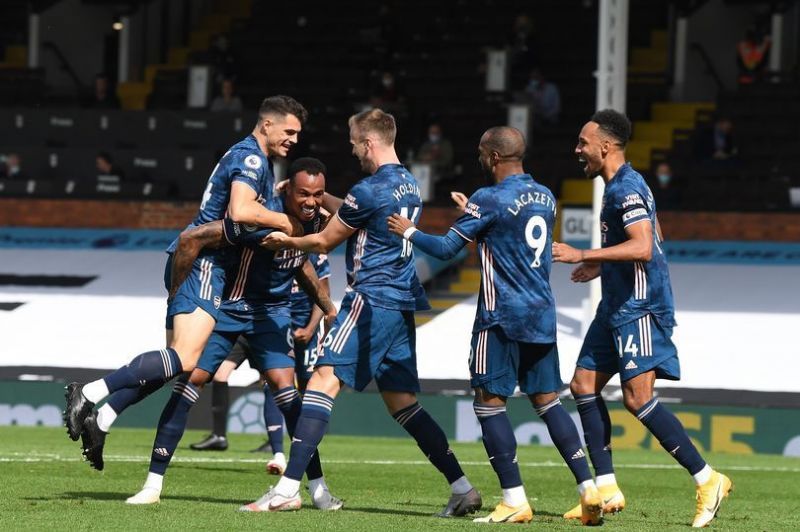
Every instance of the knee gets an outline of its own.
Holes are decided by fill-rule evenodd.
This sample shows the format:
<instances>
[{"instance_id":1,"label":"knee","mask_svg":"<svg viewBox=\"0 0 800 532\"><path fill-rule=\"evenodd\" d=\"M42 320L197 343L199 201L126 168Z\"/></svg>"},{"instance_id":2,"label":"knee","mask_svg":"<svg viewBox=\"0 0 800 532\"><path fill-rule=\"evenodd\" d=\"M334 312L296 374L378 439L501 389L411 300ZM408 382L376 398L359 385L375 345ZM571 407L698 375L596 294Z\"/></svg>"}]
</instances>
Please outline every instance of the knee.
<instances>
[{"instance_id":1,"label":"knee","mask_svg":"<svg viewBox=\"0 0 800 532\"><path fill-rule=\"evenodd\" d=\"M570 390L573 396L592 394L596 393L594 385L590 383L582 381L576 374L570 382Z\"/></svg>"},{"instance_id":2,"label":"knee","mask_svg":"<svg viewBox=\"0 0 800 532\"><path fill-rule=\"evenodd\" d=\"M195 369L191 373L189 377L189 382L198 388L202 389L207 382L209 376L207 372L200 370Z\"/></svg>"},{"instance_id":3,"label":"knee","mask_svg":"<svg viewBox=\"0 0 800 532\"><path fill-rule=\"evenodd\" d=\"M528 397L533 407L536 408L544 406L550 404L558 398L558 394L555 392L550 392L548 393L540 393L529 395Z\"/></svg>"},{"instance_id":4,"label":"knee","mask_svg":"<svg viewBox=\"0 0 800 532\"><path fill-rule=\"evenodd\" d=\"M629 412L634 415L648 402L652 399L652 394L638 393L631 391L625 390L623 396L624 405Z\"/></svg>"},{"instance_id":5,"label":"knee","mask_svg":"<svg viewBox=\"0 0 800 532\"><path fill-rule=\"evenodd\" d=\"M481 388L475 388L475 397L474 404L478 405L493 406L502 406L506 404L506 398L504 397L493 394Z\"/></svg>"}]
</instances>

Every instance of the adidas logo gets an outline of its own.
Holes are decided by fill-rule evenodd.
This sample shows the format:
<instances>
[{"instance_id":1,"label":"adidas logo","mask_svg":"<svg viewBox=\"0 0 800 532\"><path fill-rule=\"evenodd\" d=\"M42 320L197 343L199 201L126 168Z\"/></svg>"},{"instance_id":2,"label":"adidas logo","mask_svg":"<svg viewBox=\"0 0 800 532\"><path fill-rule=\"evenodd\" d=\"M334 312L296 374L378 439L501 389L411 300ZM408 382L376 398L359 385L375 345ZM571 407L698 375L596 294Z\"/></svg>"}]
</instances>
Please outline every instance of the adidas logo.
<instances>
[{"instance_id":1,"label":"adidas logo","mask_svg":"<svg viewBox=\"0 0 800 532\"><path fill-rule=\"evenodd\" d=\"M635 361L631 360L625 365L624 369L627 370L637 369L639 367L633 362Z\"/></svg>"},{"instance_id":2,"label":"adidas logo","mask_svg":"<svg viewBox=\"0 0 800 532\"><path fill-rule=\"evenodd\" d=\"M582 448L581 448L572 455L571 459L573 460L586 457L585 456L585 454Z\"/></svg>"},{"instance_id":3,"label":"adidas logo","mask_svg":"<svg viewBox=\"0 0 800 532\"><path fill-rule=\"evenodd\" d=\"M154 448L153 452L161 456L165 457L169 457L170 453L169 452L166 448L160 447L162 448Z\"/></svg>"}]
</instances>

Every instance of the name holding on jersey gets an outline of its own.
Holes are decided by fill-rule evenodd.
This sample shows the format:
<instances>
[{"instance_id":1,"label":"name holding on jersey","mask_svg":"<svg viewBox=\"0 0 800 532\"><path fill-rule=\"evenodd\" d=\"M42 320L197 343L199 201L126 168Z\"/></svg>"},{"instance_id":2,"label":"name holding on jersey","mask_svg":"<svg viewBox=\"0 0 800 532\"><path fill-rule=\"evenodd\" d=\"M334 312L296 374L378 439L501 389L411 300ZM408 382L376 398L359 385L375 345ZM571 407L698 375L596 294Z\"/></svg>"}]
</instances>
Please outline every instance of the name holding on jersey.
<instances>
[{"instance_id":1,"label":"name holding on jersey","mask_svg":"<svg viewBox=\"0 0 800 532\"><path fill-rule=\"evenodd\" d=\"M403 196L408 194L412 194L421 199L421 192L419 186L413 183L403 183L398 186L392 193L394 198L399 202Z\"/></svg>"},{"instance_id":2,"label":"name holding on jersey","mask_svg":"<svg viewBox=\"0 0 800 532\"><path fill-rule=\"evenodd\" d=\"M534 191L521 194L518 198L515 198L513 207L507 207L508 211L514 216L517 216L521 211L524 206L532 204L539 204L547 206L555 213L556 205L551 196L541 192Z\"/></svg>"}]
</instances>

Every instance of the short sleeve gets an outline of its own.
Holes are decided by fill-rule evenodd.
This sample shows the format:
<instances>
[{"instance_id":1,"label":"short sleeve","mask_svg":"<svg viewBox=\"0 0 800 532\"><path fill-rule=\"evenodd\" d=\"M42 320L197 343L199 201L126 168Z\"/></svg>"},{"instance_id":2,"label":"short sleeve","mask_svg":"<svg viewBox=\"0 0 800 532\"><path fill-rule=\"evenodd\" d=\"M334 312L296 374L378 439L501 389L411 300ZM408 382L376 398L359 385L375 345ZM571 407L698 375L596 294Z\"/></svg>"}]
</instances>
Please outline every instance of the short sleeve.
<instances>
[{"instance_id":1,"label":"short sleeve","mask_svg":"<svg viewBox=\"0 0 800 532\"><path fill-rule=\"evenodd\" d=\"M344 224L352 229L360 229L367 225L368 221L377 209L374 190L372 192L366 184L359 183L350 190L346 196L342 205L338 210L337 215Z\"/></svg>"},{"instance_id":2,"label":"short sleeve","mask_svg":"<svg viewBox=\"0 0 800 532\"><path fill-rule=\"evenodd\" d=\"M259 193L262 187L260 181L266 179L264 159L255 153L237 152L233 151L229 156L231 182L241 182L252 188L255 192Z\"/></svg>"},{"instance_id":3,"label":"short sleeve","mask_svg":"<svg viewBox=\"0 0 800 532\"><path fill-rule=\"evenodd\" d=\"M621 218L622 223L625 228L636 223L646 220L650 221L650 206L641 192L632 187L624 187L617 191L614 196L614 206Z\"/></svg>"},{"instance_id":4,"label":"short sleeve","mask_svg":"<svg viewBox=\"0 0 800 532\"><path fill-rule=\"evenodd\" d=\"M460 237L469 242L474 241L479 235L487 230L492 224L497 215L494 206L495 203L483 189L475 192L469 199L462 216L457 219L452 228Z\"/></svg>"},{"instance_id":5,"label":"short sleeve","mask_svg":"<svg viewBox=\"0 0 800 532\"><path fill-rule=\"evenodd\" d=\"M317 275L320 280L330 277L331 273L330 268L330 264L328 260L328 256L325 254L321 254L317 256L315 262L314 260L314 265Z\"/></svg>"},{"instance_id":6,"label":"short sleeve","mask_svg":"<svg viewBox=\"0 0 800 532\"><path fill-rule=\"evenodd\" d=\"M248 247L253 247L258 246L265 237L274 231L274 229L247 225L237 222L226 216L223 221L223 227L225 239L232 245L240 245Z\"/></svg>"}]
</instances>

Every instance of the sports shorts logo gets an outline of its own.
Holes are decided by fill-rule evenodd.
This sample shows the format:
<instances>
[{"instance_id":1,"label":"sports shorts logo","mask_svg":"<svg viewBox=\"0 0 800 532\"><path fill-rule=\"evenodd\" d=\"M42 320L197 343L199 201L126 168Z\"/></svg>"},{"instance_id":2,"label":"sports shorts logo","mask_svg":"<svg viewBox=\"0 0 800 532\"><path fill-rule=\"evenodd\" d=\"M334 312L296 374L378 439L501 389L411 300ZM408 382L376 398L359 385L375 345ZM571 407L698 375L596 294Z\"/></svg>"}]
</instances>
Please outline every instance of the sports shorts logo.
<instances>
[{"instance_id":1,"label":"sports shorts logo","mask_svg":"<svg viewBox=\"0 0 800 532\"><path fill-rule=\"evenodd\" d=\"M213 301L214 307L218 310L221 304L221 300L220 296L214 296Z\"/></svg>"}]
</instances>

